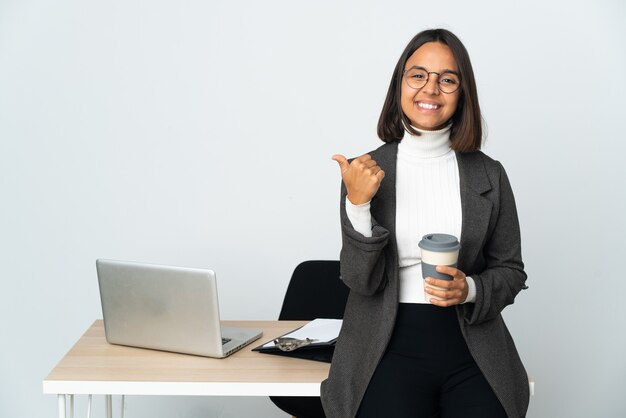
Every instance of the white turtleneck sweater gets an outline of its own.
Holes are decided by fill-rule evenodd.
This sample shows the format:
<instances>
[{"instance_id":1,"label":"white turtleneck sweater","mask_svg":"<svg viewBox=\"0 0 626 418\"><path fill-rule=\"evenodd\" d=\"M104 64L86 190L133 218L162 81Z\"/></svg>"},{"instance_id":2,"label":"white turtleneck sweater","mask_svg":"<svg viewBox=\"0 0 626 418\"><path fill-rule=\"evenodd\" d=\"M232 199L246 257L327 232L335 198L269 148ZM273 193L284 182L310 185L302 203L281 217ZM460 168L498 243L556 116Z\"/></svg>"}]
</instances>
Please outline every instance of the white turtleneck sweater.
<instances>
[{"instance_id":1,"label":"white turtleneck sweater","mask_svg":"<svg viewBox=\"0 0 626 418\"><path fill-rule=\"evenodd\" d=\"M462 222L461 204L458 167L455 152L450 149L450 125L443 129L436 131L427 131L416 129L422 135L416 136L406 133L398 148L396 175L396 237L399 257L400 303L431 303L425 299L421 265L421 251L418 244L422 237L429 233L445 233L460 237ZM372 225L370 209L370 202L360 205L353 205L346 197L346 208L347 214L355 230L367 237L372 237ZM476 292L474 280L467 276L469 291L465 303L474 301Z\"/></svg>"}]
</instances>

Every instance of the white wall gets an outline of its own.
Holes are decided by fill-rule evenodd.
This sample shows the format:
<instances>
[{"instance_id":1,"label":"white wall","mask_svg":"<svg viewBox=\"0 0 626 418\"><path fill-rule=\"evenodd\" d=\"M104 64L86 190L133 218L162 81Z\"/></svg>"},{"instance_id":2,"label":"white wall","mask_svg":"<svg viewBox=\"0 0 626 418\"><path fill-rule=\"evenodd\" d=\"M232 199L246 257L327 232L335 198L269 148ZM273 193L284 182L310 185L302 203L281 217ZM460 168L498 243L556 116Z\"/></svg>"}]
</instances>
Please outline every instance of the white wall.
<instances>
[{"instance_id":1,"label":"white wall","mask_svg":"<svg viewBox=\"0 0 626 418\"><path fill-rule=\"evenodd\" d=\"M337 151L354 156L379 146L374 130L394 64L409 39L423 28L443 26L460 35L472 58L489 135L484 151L503 162L516 192L530 288L504 314L537 390L530 407L529 417L617 417L626 415L625 307L626 279L623 269L626 228L624 145L626 41L626 7L622 1L525 1L516 6L497 2L323 2L84 1L0 0L0 335L0 417L55 417L55 397L41 394L41 380L94 319L101 317L94 262L99 256L215 269L218 273L224 319L275 319L292 269L303 259L337 259L340 243L338 220L339 172L330 156ZM133 398L128 399L127 417L284 417L265 399Z\"/></svg>"}]
</instances>

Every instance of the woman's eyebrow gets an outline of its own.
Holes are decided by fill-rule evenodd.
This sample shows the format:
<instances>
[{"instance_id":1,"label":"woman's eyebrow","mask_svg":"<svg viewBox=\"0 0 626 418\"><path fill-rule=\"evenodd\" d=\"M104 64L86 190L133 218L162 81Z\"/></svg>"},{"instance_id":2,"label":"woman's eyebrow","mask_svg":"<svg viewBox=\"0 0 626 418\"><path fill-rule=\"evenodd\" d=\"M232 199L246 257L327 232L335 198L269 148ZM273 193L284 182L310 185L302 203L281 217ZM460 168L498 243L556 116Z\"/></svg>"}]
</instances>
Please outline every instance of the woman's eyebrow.
<instances>
[{"instance_id":1,"label":"woman's eyebrow","mask_svg":"<svg viewBox=\"0 0 626 418\"><path fill-rule=\"evenodd\" d=\"M414 65L414 66L411 67L405 70L406 71L412 70L413 69L417 69L421 70L428 71L426 68L419 66Z\"/></svg>"},{"instance_id":2,"label":"woman's eyebrow","mask_svg":"<svg viewBox=\"0 0 626 418\"><path fill-rule=\"evenodd\" d=\"M458 76L460 76L459 75L458 71L453 70L449 69L444 69L441 71L435 73L444 74L454 74ZM413 70L411 69L416 69L423 70L427 72L432 72L427 69L424 67L415 65L405 70L406 71Z\"/></svg>"}]
</instances>

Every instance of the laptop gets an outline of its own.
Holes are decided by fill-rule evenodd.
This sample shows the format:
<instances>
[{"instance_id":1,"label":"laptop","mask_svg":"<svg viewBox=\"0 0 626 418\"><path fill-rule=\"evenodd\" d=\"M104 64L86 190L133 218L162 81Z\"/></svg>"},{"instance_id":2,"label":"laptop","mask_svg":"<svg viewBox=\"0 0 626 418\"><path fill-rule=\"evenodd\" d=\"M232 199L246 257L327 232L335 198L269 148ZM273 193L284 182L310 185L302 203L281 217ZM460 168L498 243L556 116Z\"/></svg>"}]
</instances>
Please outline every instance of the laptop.
<instances>
[{"instance_id":1,"label":"laptop","mask_svg":"<svg viewBox=\"0 0 626 418\"><path fill-rule=\"evenodd\" d=\"M262 331L258 329L224 327L220 325L216 277L212 270L166 266L125 261L97 259L96 263L106 337L108 343L210 357L224 358L244 347L262 336Z\"/></svg>"}]
</instances>

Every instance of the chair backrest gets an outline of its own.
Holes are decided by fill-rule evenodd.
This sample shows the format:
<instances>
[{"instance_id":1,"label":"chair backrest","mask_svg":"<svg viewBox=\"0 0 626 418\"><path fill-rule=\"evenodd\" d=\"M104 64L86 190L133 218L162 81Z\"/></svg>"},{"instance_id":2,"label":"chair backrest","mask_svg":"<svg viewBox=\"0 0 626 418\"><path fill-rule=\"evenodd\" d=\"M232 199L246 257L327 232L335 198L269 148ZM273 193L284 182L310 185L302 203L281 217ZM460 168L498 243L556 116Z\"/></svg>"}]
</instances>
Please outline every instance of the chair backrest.
<instances>
[{"instance_id":1,"label":"chair backrest","mask_svg":"<svg viewBox=\"0 0 626 418\"><path fill-rule=\"evenodd\" d=\"M340 278L339 261L326 261L312 260L303 262L297 266L292 275L283 303L279 318L281 320L311 320L317 318L327 318L342 319L349 292L349 289Z\"/></svg>"}]
</instances>

